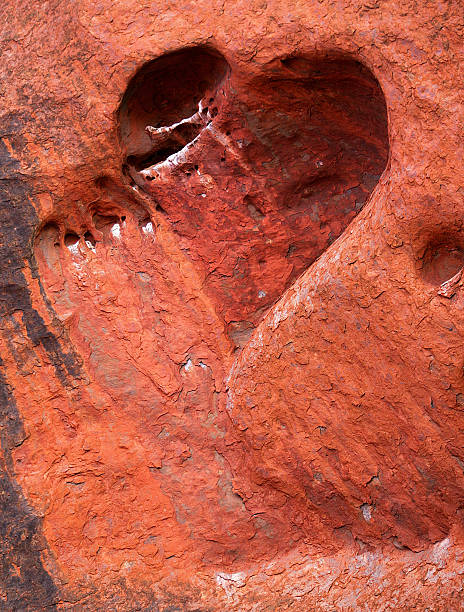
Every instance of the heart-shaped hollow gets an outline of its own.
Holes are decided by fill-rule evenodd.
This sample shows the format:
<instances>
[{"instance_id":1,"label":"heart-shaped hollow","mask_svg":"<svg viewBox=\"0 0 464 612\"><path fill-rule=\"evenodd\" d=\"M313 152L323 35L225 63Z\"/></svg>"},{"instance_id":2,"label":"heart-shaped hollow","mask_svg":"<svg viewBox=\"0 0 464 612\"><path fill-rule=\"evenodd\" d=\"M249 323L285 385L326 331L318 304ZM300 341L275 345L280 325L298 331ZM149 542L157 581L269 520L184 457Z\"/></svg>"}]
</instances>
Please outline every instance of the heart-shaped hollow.
<instances>
[{"instance_id":1,"label":"heart-shaped hollow","mask_svg":"<svg viewBox=\"0 0 464 612\"><path fill-rule=\"evenodd\" d=\"M250 75L232 70L216 51L197 47L164 56L145 65L132 80L120 106L120 132L125 172L162 207L185 252L189 255L204 278L204 286L228 326L229 335L237 345L242 345L263 315L282 293L342 232L363 207L386 166L388 155L387 113L383 93L373 74L354 59L336 57L321 59L295 57L278 59L263 67L259 74Z\"/></svg>"}]
</instances>

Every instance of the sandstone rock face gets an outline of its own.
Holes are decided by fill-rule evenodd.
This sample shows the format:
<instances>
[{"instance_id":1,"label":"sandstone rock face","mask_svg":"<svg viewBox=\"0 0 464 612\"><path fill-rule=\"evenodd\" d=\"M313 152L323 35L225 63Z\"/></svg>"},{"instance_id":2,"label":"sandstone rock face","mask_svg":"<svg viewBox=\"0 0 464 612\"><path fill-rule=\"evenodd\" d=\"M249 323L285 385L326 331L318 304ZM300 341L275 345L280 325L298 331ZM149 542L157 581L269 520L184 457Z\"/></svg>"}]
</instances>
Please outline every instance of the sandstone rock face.
<instances>
[{"instance_id":1,"label":"sandstone rock face","mask_svg":"<svg viewBox=\"0 0 464 612\"><path fill-rule=\"evenodd\" d=\"M326 0L199 2L79 0L69 4L7 1L0 7L3 97L0 122L1 265L0 312L1 531L0 610L462 610L464 467L463 119L463 3Z\"/></svg>"}]
</instances>

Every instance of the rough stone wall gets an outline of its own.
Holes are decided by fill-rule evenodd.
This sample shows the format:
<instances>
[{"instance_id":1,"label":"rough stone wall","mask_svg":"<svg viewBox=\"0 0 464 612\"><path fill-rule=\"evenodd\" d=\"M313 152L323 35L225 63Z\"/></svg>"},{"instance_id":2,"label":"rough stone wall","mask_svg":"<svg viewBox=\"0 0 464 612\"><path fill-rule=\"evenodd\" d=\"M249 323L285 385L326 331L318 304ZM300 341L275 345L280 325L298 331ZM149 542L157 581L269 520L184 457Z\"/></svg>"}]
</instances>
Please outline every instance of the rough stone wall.
<instances>
[{"instance_id":1,"label":"rough stone wall","mask_svg":"<svg viewBox=\"0 0 464 612\"><path fill-rule=\"evenodd\" d=\"M0 610L462 610L464 454L463 313L463 20L462 2L269 0L178 2L79 0L71 3L6 0L0 8L2 103L0 109L0 421L1 427Z\"/></svg>"}]
</instances>

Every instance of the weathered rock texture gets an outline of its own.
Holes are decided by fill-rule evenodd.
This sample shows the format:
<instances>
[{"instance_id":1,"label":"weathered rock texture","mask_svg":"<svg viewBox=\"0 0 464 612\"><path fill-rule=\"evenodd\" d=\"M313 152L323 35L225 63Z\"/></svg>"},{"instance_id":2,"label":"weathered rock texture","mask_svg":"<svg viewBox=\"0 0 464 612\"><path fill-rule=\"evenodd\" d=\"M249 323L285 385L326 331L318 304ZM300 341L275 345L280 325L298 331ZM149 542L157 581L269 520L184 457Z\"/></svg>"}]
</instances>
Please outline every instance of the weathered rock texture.
<instances>
[{"instance_id":1,"label":"weathered rock texture","mask_svg":"<svg viewBox=\"0 0 464 612\"><path fill-rule=\"evenodd\" d=\"M464 540L462 529L464 495L464 238L463 135L464 115L462 2L292 0L202 1L79 0L69 3L8 0L1 5L0 216L0 415L1 423L0 608L7 610L427 610L463 609Z\"/></svg>"}]
</instances>

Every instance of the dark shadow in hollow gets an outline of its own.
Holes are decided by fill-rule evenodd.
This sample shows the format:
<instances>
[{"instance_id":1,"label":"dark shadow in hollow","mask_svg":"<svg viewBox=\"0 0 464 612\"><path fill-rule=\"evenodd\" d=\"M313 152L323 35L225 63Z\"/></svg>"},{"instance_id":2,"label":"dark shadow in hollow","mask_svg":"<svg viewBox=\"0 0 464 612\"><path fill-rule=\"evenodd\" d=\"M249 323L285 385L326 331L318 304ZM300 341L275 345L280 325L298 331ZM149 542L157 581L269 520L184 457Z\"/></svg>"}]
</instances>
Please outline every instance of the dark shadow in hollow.
<instances>
[{"instance_id":1,"label":"dark shadow in hollow","mask_svg":"<svg viewBox=\"0 0 464 612\"><path fill-rule=\"evenodd\" d=\"M193 260L203 267L207 282L204 287L214 301L232 336L239 338L242 345L250 331L282 294L344 231L366 203L388 164L389 147L387 109L383 92L373 73L358 61L346 56L277 58L252 74L243 69L232 72L224 58L213 50L203 47L186 49L159 58L143 66L129 84L119 111L122 160L126 175L164 209L166 219ZM201 181L212 176L211 189L205 189ZM170 164L161 164L170 157Z\"/></svg>"},{"instance_id":2,"label":"dark shadow in hollow","mask_svg":"<svg viewBox=\"0 0 464 612\"><path fill-rule=\"evenodd\" d=\"M147 125L156 128L173 125L192 116L197 112L201 100L205 100L206 104L214 102L214 93L229 71L229 67L225 59L212 49L204 47L193 47L167 54L144 65L130 82L119 109L120 137L128 165L138 170L158 162L178 151L198 134L201 127L187 123L178 126L171 136L158 148L153 146L152 139L146 131Z\"/></svg>"}]
</instances>

